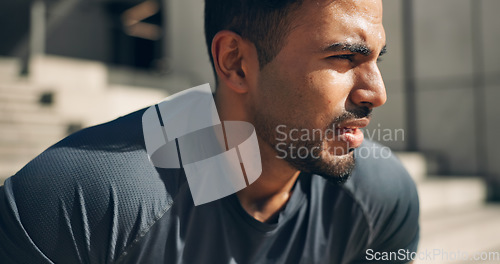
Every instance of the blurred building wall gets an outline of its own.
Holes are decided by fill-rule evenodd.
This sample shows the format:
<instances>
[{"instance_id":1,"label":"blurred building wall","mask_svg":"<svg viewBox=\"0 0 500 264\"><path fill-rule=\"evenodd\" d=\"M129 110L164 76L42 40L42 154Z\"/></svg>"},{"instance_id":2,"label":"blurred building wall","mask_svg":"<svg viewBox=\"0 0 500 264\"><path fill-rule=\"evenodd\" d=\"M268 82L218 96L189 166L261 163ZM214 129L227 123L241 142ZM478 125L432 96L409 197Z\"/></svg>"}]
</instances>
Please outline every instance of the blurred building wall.
<instances>
[{"instance_id":1,"label":"blurred building wall","mask_svg":"<svg viewBox=\"0 0 500 264\"><path fill-rule=\"evenodd\" d=\"M111 26L111 22L103 5L80 2L79 4L73 4L66 14L52 14L49 12L49 17L54 16L60 16L60 23L54 24L49 27L47 31L46 42L46 52L50 54L55 54L61 56L75 57L106 62L111 62L112 60L110 53L111 34L109 34Z\"/></svg>"},{"instance_id":2,"label":"blurred building wall","mask_svg":"<svg viewBox=\"0 0 500 264\"><path fill-rule=\"evenodd\" d=\"M384 80L386 87L388 100L385 105L374 111L373 120L367 129L378 129L378 127L392 131L403 128L406 129L405 114L404 71L403 33L402 12L402 1L398 0L384 0L384 16L383 21L386 34L386 41L388 52L379 64ZM406 147L406 140L409 132L405 131L404 140L384 141L382 143L396 150L404 150Z\"/></svg>"},{"instance_id":3,"label":"blurred building wall","mask_svg":"<svg viewBox=\"0 0 500 264\"><path fill-rule=\"evenodd\" d=\"M479 21L473 21L471 15L471 3L481 2L466 0L418 0L413 2L414 29L414 62L416 82L416 129L417 150L439 156L443 172L449 174L473 175L483 171L489 174L500 175L499 155L496 151L500 146L500 142L496 137L500 132L499 117L500 105L495 102L500 96L499 86L500 64L499 53L495 51L500 39L500 18L497 13L500 9L500 2L495 0L482 0L479 12L482 26L482 48L473 51L474 34L471 26ZM404 60L403 29L402 6L403 0L384 0L384 24L386 29L389 52L381 65L389 97L388 103L375 114L374 124L381 123L382 127L397 128L406 127L405 117L406 113L404 81ZM484 56L482 76L486 86L482 113L487 121L478 130L475 123L476 97L479 91L474 85L474 73L478 70L473 63L476 56ZM485 153L487 168L478 168L477 137L485 138L487 143ZM405 142L383 142L398 150L404 150L406 146Z\"/></svg>"},{"instance_id":4,"label":"blurred building wall","mask_svg":"<svg viewBox=\"0 0 500 264\"><path fill-rule=\"evenodd\" d=\"M484 124L486 138L489 143L488 150L488 172L496 176L496 179L500 181L500 155L498 151L500 148L500 139L498 138L500 134L500 105L498 101L500 98L500 53L498 49L500 41L500 16L498 15L500 10L500 1L492 0L484 0L482 11L484 16L482 24L484 25L484 47L482 51L484 55L485 61L484 67L485 71L486 99L485 99L487 111L485 114L486 124Z\"/></svg>"},{"instance_id":5,"label":"blurred building wall","mask_svg":"<svg viewBox=\"0 0 500 264\"><path fill-rule=\"evenodd\" d=\"M204 0L165 0L165 17L167 18L166 27L168 37L166 43L168 50L167 59L169 66L174 72L174 74L188 77L193 85L197 85L210 82L213 90L215 84L207 49L205 44L204 25Z\"/></svg>"}]
</instances>

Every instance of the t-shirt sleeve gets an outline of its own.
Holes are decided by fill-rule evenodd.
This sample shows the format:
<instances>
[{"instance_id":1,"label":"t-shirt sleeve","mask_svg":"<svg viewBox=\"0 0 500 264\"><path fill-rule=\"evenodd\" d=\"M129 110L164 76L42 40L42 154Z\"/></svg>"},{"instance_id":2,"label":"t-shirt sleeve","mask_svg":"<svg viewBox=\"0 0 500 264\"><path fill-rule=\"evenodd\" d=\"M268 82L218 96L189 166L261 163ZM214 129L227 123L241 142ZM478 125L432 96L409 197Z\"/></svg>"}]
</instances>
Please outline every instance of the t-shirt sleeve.
<instances>
[{"instance_id":1,"label":"t-shirt sleeve","mask_svg":"<svg viewBox=\"0 0 500 264\"><path fill-rule=\"evenodd\" d=\"M164 180L150 163L142 146L143 142L141 131L134 125L116 125L112 124L88 129L66 139L50 148L33 160L15 175L5 181L5 185L0 188L0 263L114 263L134 241L142 236L171 206L172 200L167 190Z\"/></svg>"},{"instance_id":2,"label":"t-shirt sleeve","mask_svg":"<svg viewBox=\"0 0 500 264\"><path fill-rule=\"evenodd\" d=\"M378 251L380 257L389 256L390 260L386 263L409 263L415 255L417 251L419 239L419 205L417 192L413 181L409 180L400 185L400 192L392 211L388 210L381 215L377 222L374 222L373 229L373 236L366 253L367 256L376 254Z\"/></svg>"},{"instance_id":3,"label":"t-shirt sleeve","mask_svg":"<svg viewBox=\"0 0 500 264\"><path fill-rule=\"evenodd\" d=\"M0 260L4 263L52 263L39 249L33 242L22 225L16 205L13 202L13 197L12 186L8 178L4 186L0 186Z\"/></svg>"}]
</instances>

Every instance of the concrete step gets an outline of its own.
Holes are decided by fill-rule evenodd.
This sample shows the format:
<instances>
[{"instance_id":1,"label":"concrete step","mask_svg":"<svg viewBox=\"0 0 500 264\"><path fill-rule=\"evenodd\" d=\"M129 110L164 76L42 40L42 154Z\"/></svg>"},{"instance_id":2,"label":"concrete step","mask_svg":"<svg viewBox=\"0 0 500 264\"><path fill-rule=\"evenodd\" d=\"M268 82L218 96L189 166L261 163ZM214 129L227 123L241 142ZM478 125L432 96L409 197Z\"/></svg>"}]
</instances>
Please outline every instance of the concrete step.
<instances>
[{"instance_id":1,"label":"concrete step","mask_svg":"<svg viewBox=\"0 0 500 264\"><path fill-rule=\"evenodd\" d=\"M422 181L417 183L417 187L419 194L421 215L424 217L431 214L452 212L461 208L472 208L482 205L486 199L486 184L480 177L461 177L439 176L430 176Z\"/></svg>"},{"instance_id":2,"label":"concrete step","mask_svg":"<svg viewBox=\"0 0 500 264\"><path fill-rule=\"evenodd\" d=\"M420 182L424 180L427 174L427 162L425 157L422 153L416 152L395 152L396 155L405 167L415 182Z\"/></svg>"},{"instance_id":3,"label":"concrete step","mask_svg":"<svg viewBox=\"0 0 500 264\"><path fill-rule=\"evenodd\" d=\"M413 152L395 152L396 155L400 160L414 180L417 182L424 180L429 174L436 175L440 174L446 170L445 166L445 160L442 159L442 155L435 153L427 152L429 153Z\"/></svg>"},{"instance_id":4,"label":"concrete step","mask_svg":"<svg viewBox=\"0 0 500 264\"><path fill-rule=\"evenodd\" d=\"M30 146L6 146L4 145L0 146L0 160L5 161L30 160L52 145L51 143L46 145Z\"/></svg>"},{"instance_id":5,"label":"concrete step","mask_svg":"<svg viewBox=\"0 0 500 264\"><path fill-rule=\"evenodd\" d=\"M2 126L10 124L16 124L39 125L59 125L64 123L61 117L55 114L52 109L40 109L35 112L26 112L22 111L16 112L0 112L0 123Z\"/></svg>"},{"instance_id":6,"label":"concrete step","mask_svg":"<svg viewBox=\"0 0 500 264\"><path fill-rule=\"evenodd\" d=\"M0 57L0 79L5 80L7 79L11 80L15 80L19 75L19 74L21 67L21 62L19 59L11 57Z\"/></svg>"},{"instance_id":7,"label":"concrete step","mask_svg":"<svg viewBox=\"0 0 500 264\"><path fill-rule=\"evenodd\" d=\"M0 84L0 94L11 93L35 93L35 94L46 91L47 90L54 90L48 86L44 86L34 83L28 78L18 78L14 80L3 80Z\"/></svg>"},{"instance_id":8,"label":"concrete step","mask_svg":"<svg viewBox=\"0 0 500 264\"><path fill-rule=\"evenodd\" d=\"M42 140L33 142L25 141L21 141L17 142L13 141L9 141L5 140L6 141L0 141L0 149L5 148L18 148L25 149L32 148L30 149L37 148L53 145L51 144L56 143L52 141ZM41 138L39 139L44 139L42 138Z\"/></svg>"},{"instance_id":9,"label":"concrete step","mask_svg":"<svg viewBox=\"0 0 500 264\"><path fill-rule=\"evenodd\" d=\"M56 94L48 90L46 91L30 89L24 89L24 88L16 90L17 87L4 87L0 86L0 114L7 115L11 115L17 113L32 113L42 111L47 111L47 109L53 109L56 98Z\"/></svg>"},{"instance_id":10,"label":"concrete step","mask_svg":"<svg viewBox=\"0 0 500 264\"><path fill-rule=\"evenodd\" d=\"M54 109L53 104L45 104L30 102L9 101L3 102L0 99L0 113L5 114L14 114L18 113L23 114L49 113L55 113Z\"/></svg>"},{"instance_id":11,"label":"concrete step","mask_svg":"<svg viewBox=\"0 0 500 264\"><path fill-rule=\"evenodd\" d=\"M421 236L419 248L422 258L427 253L427 259L417 259L415 263L448 263L452 264L473 263L500 263L500 256L496 255L497 258L491 257L487 260L479 260L475 261L471 258L477 253L483 253L483 258L487 252L493 252L500 253L500 205L489 205L484 204L474 207L458 209L451 211L438 213L421 218ZM464 260L465 254L467 254L467 258Z\"/></svg>"},{"instance_id":12,"label":"concrete step","mask_svg":"<svg viewBox=\"0 0 500 264\"><path fill-rule=\"evenodd\" d=\"M35 103L39 101L40 97L43 92L41 91L28 90L20 89L16 89L16 87L0 87L0 101L3 102L11 101L22 102L30 102Z\"/></svg>"},{"instance_id":13,"label":"concrete step","mask_svg":"<svg viewBox=\"0 0 500 264\"><path fill-rule=\"evenodd\" d=\"M4 124L0 124L0 146L5 145L15 145L21 143L29 144L34 145L44 145L58 141L67 135L67 125L63 124L56 124L50 125L40 124L12 124L8 125Z\"/></svg>"}]
</instances>

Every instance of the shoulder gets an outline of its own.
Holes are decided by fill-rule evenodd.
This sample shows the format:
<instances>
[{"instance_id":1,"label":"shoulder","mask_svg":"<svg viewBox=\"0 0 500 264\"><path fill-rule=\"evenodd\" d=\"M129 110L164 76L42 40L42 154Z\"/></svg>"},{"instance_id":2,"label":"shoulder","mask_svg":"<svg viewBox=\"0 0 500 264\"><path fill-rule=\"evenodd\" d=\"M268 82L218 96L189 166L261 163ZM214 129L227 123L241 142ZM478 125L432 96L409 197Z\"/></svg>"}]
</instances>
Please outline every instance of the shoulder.
<instances>
[{"instance_id":1,"label":"shoulder","mask_svg":"<svg viewBox=\"0 0 500 264\"><path fill-rule=\"evenodd\" d=\"M382 248L386 250L397 249L403 249L407 247L411 250L416 250L416 244L418 240L419 226L418 222L419 214L419 204L417 190L414 182L404 167L390 149L374 142L367 141L355 151L356 163L355 169L350 180L342 187L350 193L363 212L370 229L370 236L368 242L373 248Z\"/></svg>"},{"instance_id":2,"label":"shoulder","mask_svg":"<svg viewBox=\"0 0 500 264\"><path fill-rule=\"evenodd\" d=\"M8 197L11 209L18 212L18 220L29 235L29 239L45 254L60 262L89 262L84 259L64 259L72 254L62 255L58 252L75 252L71 257L78 258L87 257L89 261L108 262L117 258L124 248L150 227L172 204L172 195L167 190L166 181L173 184L180 177L163 177L166 176L180 176L178 171L160 173L149 161L145 149L142 131L142 115L143 109L110 122L83 130L67 137L45 151L29 163L15 175L6 181L3 196Z\"/></svg>"},{"instance_id":3,"label":"shoulder","mask_svg":"<svg viewBox=\"0 0 500 264\"><path fill-rule=\"evenodd\" d=\"M15 183L30 183L35 182L48 188L59 185L85 187L99 187L105 185L112 184L116 187L130 180L136 181L136 185L147 184L149 180L154 180L150 176L156 172L149 162L145 151L141 120L142 110L117 119L107 123L84 129L65 138L43 152L29 163L10 179Z\"/></svg>"},{"instance_id":4,"label":"shoulder","mask_svg":"<svg viewBox=\"0 0 500 264\"><path fill-rule=\"evenodd\" d=\"M402 164L389 148L374 142L369 141L365 141L355 152L356 165L352 175L346 186L358 199L366 202L362 203L368 205L372 203L388 203L395 202L399 199L418 200L416 189L414 182ZM371 203L366 203L369 196Z\"/></svg>"}]
</instances>

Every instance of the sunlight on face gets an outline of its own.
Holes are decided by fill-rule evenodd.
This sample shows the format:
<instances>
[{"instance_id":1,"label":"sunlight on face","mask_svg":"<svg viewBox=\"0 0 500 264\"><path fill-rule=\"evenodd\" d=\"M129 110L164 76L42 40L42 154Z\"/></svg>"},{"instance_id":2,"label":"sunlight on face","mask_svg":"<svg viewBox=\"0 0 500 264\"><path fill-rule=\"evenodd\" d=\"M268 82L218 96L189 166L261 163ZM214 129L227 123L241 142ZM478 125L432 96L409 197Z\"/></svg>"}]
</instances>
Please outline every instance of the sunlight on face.
<instances>
[{"instance_id":1,"label":"sunlight on face","mask_svg":"<svg viewBox=\"0 0 500 264\"><path fill-rule=\"evenodd\" d=\"M385 88L377 64L377 60L385 48L385 34L382 24L382 2L377 0L338 0L336 1L306 1L296 14L291 31L282 49L273 61L264 67L259 76L259 83L256 89L254 123L260 138L275 149L279 153L283 153L282 158L300 170L315 173L340 182L344 181L354 165L352 149L360 146L364 138L360 129L368 124L371 110L384 104L386 100ZM280 139L277 129L280 125L284 126L283 131L286 135L293 129L298 129L299 136L307 131L320 130L325 134L329 128L333 131L333 139L328 137L300 140Z\"/></svg>"}]
</instances>

